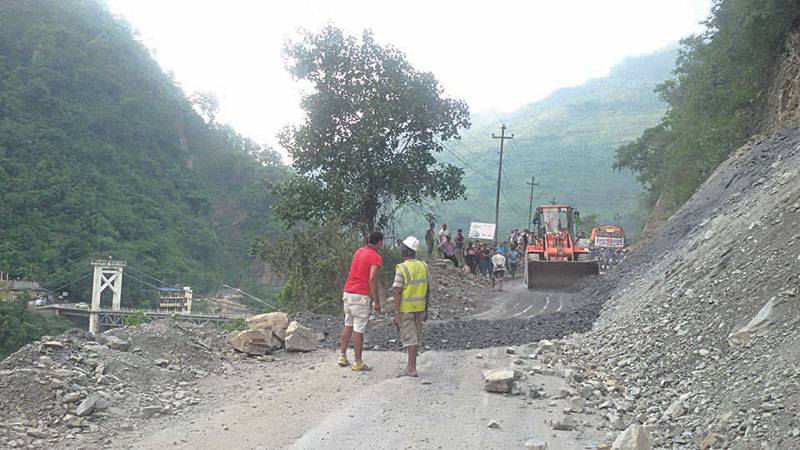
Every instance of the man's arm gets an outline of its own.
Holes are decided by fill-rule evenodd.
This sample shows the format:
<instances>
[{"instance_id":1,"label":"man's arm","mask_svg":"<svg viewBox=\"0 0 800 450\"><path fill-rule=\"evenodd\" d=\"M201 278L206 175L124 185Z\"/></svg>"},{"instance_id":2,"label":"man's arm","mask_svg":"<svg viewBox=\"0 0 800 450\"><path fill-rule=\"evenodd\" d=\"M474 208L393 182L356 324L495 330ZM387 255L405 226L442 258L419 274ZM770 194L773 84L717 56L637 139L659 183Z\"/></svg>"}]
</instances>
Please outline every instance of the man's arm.
<instances>
[{"instance_id":1,"label":"man's arm","mask_svg":"<svg viewBox=\"0 0 800 450\"><path fill-rule=\"evenodd\" d=\"M373 309L377 312L381 311L380 299L379 295L378 282L378 275L380 266L376 265L372 265L370 268L369 282L370 294L373 300Z\"/></svg>"}]
</instances>

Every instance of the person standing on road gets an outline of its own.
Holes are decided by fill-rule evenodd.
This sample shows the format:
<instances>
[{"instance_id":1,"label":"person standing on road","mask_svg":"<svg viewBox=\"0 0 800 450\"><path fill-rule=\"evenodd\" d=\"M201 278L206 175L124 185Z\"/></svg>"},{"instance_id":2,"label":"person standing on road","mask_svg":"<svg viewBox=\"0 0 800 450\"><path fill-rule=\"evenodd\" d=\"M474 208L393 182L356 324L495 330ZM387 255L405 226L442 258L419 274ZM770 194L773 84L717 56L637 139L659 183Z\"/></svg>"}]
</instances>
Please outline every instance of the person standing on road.
<instances>
[{"instance_id":1,"label":"person standing on road","mask_svg":"<svg viewBox=\"0 0 800 450\"><path fill-rule=\"evenodd\" d=\"M425 236L425 240L427 249L427 260L430 260L432 256L432 252L434 247L434 222L429 222L429 228L426 232Z\"/></svg>"},{"instance_id":2,"label":"person standing on road","mask_svg":"<svg viewBox=\"0 0 800 450\"><path fill-rule=\"evenodd\" d=\"M493 286L495 282L498 284L498 290L502 291L503 280L504 276L505 269L506 259L503 255L502 247L498 247L496 252L494 256L492 256L491 261L493 268Z\"/></svg>"},{"instance_id":3,"label":"person standing on road","mask_svg":"<svg viewBox=\"0 0 800 450\"><path fill-rule=\"evenodd\" d=\"M348 277L344 289L343 298L345 317L345 323L341 337L340 355L338 361L339 366L344 367L350 365L346 352L352 334L355 363L349 367L355 371L368 371L372 368L363 362L362 355L363 339L370 313L370 297L373 301L373 308L377 313L381 310L378 285L378 273L383 260L377 251L383 246L383 234L379 231L372 231L368 238L368 244L355 252Z\"/></svg>"},{"instance_id":4,"label":"person standing on road","mask_svg":"<svg viewBox=\"0 0 800 450\"><path fill-rule=\"evenodd\" d=\"M512 247L508 254L508 264L509 272L513 280L515 278L515 274L518 266L519 255L520 255L516 248Z\"/></svg>"},{"instance_id":5,"label":"person standing on road","mask_svg":"<svg viewBox=\"0 0 800 450\"><path fill-rule=\"evenodd\" d=\"M442 251L442 245L445 241L446 237L448 234L446 230L447 230L447 224L443 222L442 227L438 233L439 242L438 243L438 250L439 248L438 254L439 258L443 258L444 256L443 252Z\"/></svg>"},{"instance_id":6,"label":"person standing on road","mask_svg":"<svg viewBox=\"0 0 800 450\"><path fill-rule=\"evenodd\" d=\"M458 229L456 235L454 239L455 247L455 254L457 261L457 267L462 268L464 265L464 248L465 238L463 235L463 229Z\"/></svg>"},{"instance_id":7,"label":"person standing on road","mask_svg":"<svg viewBox=\"0 0 800 450\"><path fill-rule=\"evenodd\" d=\"M404 261L397 265L393 286L394 290L394 321L399 328L403 345L407 350L408 355L407 366L398 376L404 376L417 377L416 361L419 347L422 343L422 322L428 320L428 307L430 300L430 294L427 264L416 259L416 252L419 246L419 242L414 236L409 236L403 242L401 249L401 255Z\"/></svg>"}]
</instances>

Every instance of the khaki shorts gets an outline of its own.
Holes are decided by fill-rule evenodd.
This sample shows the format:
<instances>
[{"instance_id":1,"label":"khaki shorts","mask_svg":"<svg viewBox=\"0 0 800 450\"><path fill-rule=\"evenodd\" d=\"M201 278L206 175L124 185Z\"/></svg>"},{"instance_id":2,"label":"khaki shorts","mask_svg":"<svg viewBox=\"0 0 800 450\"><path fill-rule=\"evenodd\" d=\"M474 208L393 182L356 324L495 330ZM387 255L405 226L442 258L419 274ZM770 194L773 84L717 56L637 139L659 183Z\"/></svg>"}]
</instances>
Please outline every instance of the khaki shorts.
<instances>
[{"instance_id":1,"label":"khaki shorts","mask_svg":"<svg viewBox=\"0 0 800 450\"><path fill-rule=\"evenodd\" d=\"M364 333L366 329L370 312L369 302L370 300L369 296L353 293L343 292L343 304L345 316L345 326L351 326L355 332Z\"/></svg>"},{"instance_id":2,"label":"khaki shorts","mask_svg":"<svg viewBox=\"0 0 800 450\"><path fill-rule=\"evenodd\" d=\"M425 312L421 311L419 312L399 312L398 314L399 328L404 347L407 347L417 345L422 345L422 325Z\"/></svg>"}]
</instances>

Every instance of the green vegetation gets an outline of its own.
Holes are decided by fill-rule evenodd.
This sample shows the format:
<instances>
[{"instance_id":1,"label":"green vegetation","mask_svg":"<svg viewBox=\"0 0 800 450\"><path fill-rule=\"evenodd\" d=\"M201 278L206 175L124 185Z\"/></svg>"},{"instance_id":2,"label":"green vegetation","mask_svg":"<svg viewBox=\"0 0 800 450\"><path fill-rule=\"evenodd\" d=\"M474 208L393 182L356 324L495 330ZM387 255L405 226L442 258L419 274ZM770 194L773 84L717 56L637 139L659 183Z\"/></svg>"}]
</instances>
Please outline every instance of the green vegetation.
<instances>
[{"instance_id":1,"label":"green vegetation","mask_svg":"<svg viewBox=\"0 0 800 450\"><path fill-rule=\"evenodd\" d=\"M241 318L233 318L226 321L222 326L223 329L229 331L239 331L247 329L247 326L245 320Z\"/></svg>"},{"instance_id":2,"label":"green vegetation","mask_svg":"<svg viewBox=\"0 0 800 450\"><path fill-rule=\"evenodd\" d=\"M124 322L125 326L137 326L144 323L150 323L152 319L148 316L142 311L136 311L132 313L125 316Z\"/></svg>"},{"instance_id":3,"label":"green vegetation","mask_svg":"<svg viewBox=\"0 0 800 450\"><path fill-rule=\"evenodd\" d=\"M683 39L672 78L659 85L656 92L669 106L660 124L646 130L639 138L617 150L615 168L634 170L638 179L649 191L651 203L660 197L674 209L684 202L724 159L758 130L772 73L771 69L788 30L800 17L800 0L716 0L706 24L706 32Z\"/></svg>"},{"instance_id":4,"label":"green vegetation","mask_svg":"<svg viewBox=\"0 0 800 450\"><path fill-rule=\"evenodd\" d=\"M512 113L479 115L474 116L472 129L459 141L449 141L441 159L465 168L466 199L444 203L434 202L405 210L396 224L399 234L410 232L420 237L427 227L422 215L433 211L438 223L446 222L454 233L457 227L468 229L470 221L493 222L494 218L499 140L490 138L494 134L500 135L500 126L504 121L515 140L505 142L500 215L501 236L505 237L510 228L524 228L528 214L530 188L527 184L534 175L538 185L534 191L533 207L555 201L575 204L585 217L596 215L598 223L614 224L616 214L622 215L622 224L633 233L643 222L639 204L641 190L632 174L613 171L614 149L638 136L648 127L658 123L666 107L652 90L668 77L675 58L675 49L666 49L652 54L628 58L613 68L606 77L590 80L582 85L558 90L540 101L527 105Z\"/></svg>"},{"instance_id":5,"label":"green vegetation","mask_svg":"<svg viewBox=\"0 0 800 450\"><path fill-rule=\"evenodd\" d=\"M288 279L279 296L281 303L291 311L306 311L333 314L341 312L341 297L351 264L354 252L363 245L363 239L357 231L345 232L339 226L326 224L296 228L280 238L272 240L264 239L257 240L253 249L255 255L288 274ZM383 259L383 264L380 273L380 284L384 287L389 287L393 281L395 265L402 261L398 250L383 249L379 251Z\"/></svg>"},{"instance_id":6,"label":"green vegetation","mask_svg":"<svg viewBox=\"0 0 800 450\"><path fill-rule=\"evenodd\" d=\"M407 61L404 54L393 47L379 45L368 31L359 39L346 35L339 29L330 26L317 33L306 33L301 41L289 43L284 50L290 73L297 79L310 83L314 90L302 99L306 120L302 125L287 127L281 136L281 143L289 152L297 176L273 186L273 192L281 199L273 207L277 214L291 224L304 221L337 222L363 232L385 227L399 206L428 199L451 200L463 196L464 187L461 183L463 171L453 165L436 161L434 154L443 151L441 141L459 138L459 129L469 127L469 114L465 102L442 97L442 89L433 75L415 70Z\"/></svg>"},{"instance_id":7,"label":"green vegetation","mask_svg":"<svg viewBox=\"0 0 800 450\"><path fill-rule=\"evenodd\" d=\"M0 231L0 269L32 276L51 288L90 273L89 259L111 255L170 283L189 285L200 292L218 288L223 281L260 294L247 250L253 238L262 232L272 197L263 187L263 179L279 179L283 173L278 156L213 120L216 106L214 95L196 94L191 102L171 77L163 72L145 47L135 40L128 26L111 16L97 0L29 1L0 3ZM130 278L124 285L123 305L147 307L153 291ZM71 298L87 298L91 280L65 287Z\"/></svg>"},{"instance_id":8,"label":"green vegetation","mask_svg":"<svg viewBox=\"0 0 800 450\"><path fill-rule=\"evenodd\" d=\"M72 327L70 323L55 317L47 317L32 313L27 311L27 302L19 301L0 302L0 361L27 343L38 339L46 335L56 335Z\"/></svg>"}]
</instances>

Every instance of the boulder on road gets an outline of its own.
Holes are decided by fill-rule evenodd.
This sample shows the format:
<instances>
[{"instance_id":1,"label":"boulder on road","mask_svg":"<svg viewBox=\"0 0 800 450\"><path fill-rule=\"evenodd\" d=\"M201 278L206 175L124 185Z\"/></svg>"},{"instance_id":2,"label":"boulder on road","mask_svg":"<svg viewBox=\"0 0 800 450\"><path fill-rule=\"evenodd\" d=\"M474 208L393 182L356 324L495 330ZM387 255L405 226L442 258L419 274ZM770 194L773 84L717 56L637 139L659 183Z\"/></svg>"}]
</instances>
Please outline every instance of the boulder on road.
<instances>
[{"instance_id":1,"label":"boulder on road","mask_svg":"<svg viewBox=\"0 0 800 450\"><path fill-rule=\"evenodd\" d=\"M518 377L515 371L499 368L501 369L495 369L484 372L484 389L489 392L506 393L511 393L516 387L516 380Z\"/></svg>"},{"instance_id":2,"label":"boulder on road","mask_svg":"<svg viewBox=\"0 0 800 450\"><path fill-rule=\"evenodd\" d=\"M612 446L612 450L651 450L650 438L645 428L638 424L632 424L624 432L617 437Z\"/></svg>"},{"instance_id":3,"label":"boulder on road","mask_svg":"<svg viewBox=\"0 0 800 450\"><path fill-rule=\"evenodd\" d=\"M306 352L315 350L317 346L318 335L312 330L299 324L297 321L292 321L286 330L285 345L286 350L290 352Z\"/></svg>"},{"instance_id":4,"label":"boulder on road","mask_svg":"<svg viewBox=\"0 0 800 450\"><path fill-rule=\"evenodd\" d=\"M265 355L270 353L272 349L272 330L268 329L250 330L245 330L238 334L231 342L231 346L237 351L251 355Z\"/></svg>"},{"instance_id":5,"label":"boulder on road","mask_svg":"<svg viewBox=\"0 0 800 450\"><path fill-rule=\"evenodd\" d=\"M270 329L272 333L282 341L285 339L286 331L289 324L289 320L287 314L282 312L274 312L272 313L268 313L256 315L248 318L245 321L250 330L255 330Z\"/></svg>"}]
</instances>

